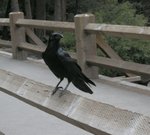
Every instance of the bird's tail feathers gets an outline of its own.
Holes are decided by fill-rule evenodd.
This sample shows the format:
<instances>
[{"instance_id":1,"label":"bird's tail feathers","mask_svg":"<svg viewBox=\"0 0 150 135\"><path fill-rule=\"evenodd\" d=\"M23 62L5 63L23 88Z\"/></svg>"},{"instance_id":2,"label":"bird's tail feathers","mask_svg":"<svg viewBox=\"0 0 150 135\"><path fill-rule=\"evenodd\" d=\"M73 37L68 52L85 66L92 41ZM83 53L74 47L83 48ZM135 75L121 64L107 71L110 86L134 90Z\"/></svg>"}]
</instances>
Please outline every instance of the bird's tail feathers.
<instances>
[{"instance_id":1,"label":"bird's tail feathers","mask_svg":"<svg viewBox=\"0 0 150 135\"><path fill-rule=\"evenodd\" d=\"M93 92L86 84L83 80L80 79L76 79L71 82L76 86L76 87L82 91L92 94L93 94Z\"/></svg>"},{"instance_id":2,"label":"bird's tail feathers","mask_svg":"<svg viewBox=\"0 0 150 135\"><path fill-rule=\"evenodd\" d=\"M96 86L94 82L92 81L83 74L84 79L87 84L89 83L95 86Z\"/></svg>"}]
</instances>

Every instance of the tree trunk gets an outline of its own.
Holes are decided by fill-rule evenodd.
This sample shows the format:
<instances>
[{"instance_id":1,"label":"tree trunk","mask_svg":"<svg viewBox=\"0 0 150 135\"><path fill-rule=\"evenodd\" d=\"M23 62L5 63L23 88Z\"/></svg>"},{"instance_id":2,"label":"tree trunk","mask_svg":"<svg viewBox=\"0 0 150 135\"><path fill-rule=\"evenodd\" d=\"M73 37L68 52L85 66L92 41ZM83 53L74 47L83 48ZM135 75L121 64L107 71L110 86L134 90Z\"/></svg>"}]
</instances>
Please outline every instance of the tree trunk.
<instances>
[{"instance_id":1,"label":"tree trunk","mask_svg":"<svg viewBox=\"0 0 150 135\"><path fill-rule=\"evenodd\" d=\"M46 18L46 0L36 0L36 19L41 20L45 20ZM36 33L38 37L42 39L45 34L45 30L36 30Z\"/></svg>"},{"instance_id":2,"label":"tree trunk","mask_svg":"<svg viewBox=\"0 0 150 135\"><path fill-rule=\"evenodd\" d=\"M31 19L32 19L32 15L31 6L30 0L25 0L25 6L26 18Z\"/></svg>"},{"instance_id":3,"label":"tree trunk","mask_svg":"<svg viewBox=\"0 0 150 135\"><path fill-rule=\"evenodd\" d=\"M65 21L66 19L66 0L55 0L55 4L54 15L54 19L58 21Z\"/></svg>"},{"instance_id":4,"label":"tree trunk","mask_svg":"<svg viewBox=\"0 0 150 135\"><path fill-rule=\"evenodd\" d=\"M11 0L11 10L12 12L19 11L19 5L18 0Z\"/></svg>"},{"instance_id":5,"label":"tree trunk","mask_svg":"<svg viewBox=\"0 0 150 135\"><path fill-rule=\"evenodd\" d=\"M76 0L75 9L75 14L78 14L78 6L79 8L78 2L79 4L78 0Z\"/></svg>"},{"instance_id":6,"label":"tree trunk","mask_svg":"<svg viewBox=\"0 0 150 135\"><path fill-rule=\"evenodd\" d=\"M32 15L32 19L35 19L36 17L35 13L36 15L36 0L30 0L31 8Z\"/></svg>"},{"instance_id":7,"label":"tree trunk","mask_svg":"<svg viewBox=\"0 0 150 135\"><path fill-rule=\"evenodd\" d=\"M10 6L11 0L7 0L7 6L5 14L5 18L9 18L9 13L11 9L11 4Z\"/></svg>"},{"instance_id":8,"label":"tree trunk","mask_svg":"<svg viewBox=\"0 0 150 135\"><path fill-rule=\"evenodd\" d=\"M62 14L62 21L66 21L66 0L62 0L62 8L61 6Z\"/></svg>"},{"instance_id":9,"label":"tree trunk","mask_svg":"<svg viewBox=\"0 0 150 135\"><path fill-rule=\"evenodd\" d=\"M61 0L55 0L55 4L54 15L54 20L61 21Z\"/></svg>"},{"instance_id":10,"label":"tree trunk","mask_svg":"<svg viewBox=\"0 0 150 135\"><path fill-rule=\"evenodd\" d=\"M46 18L46 0L36 0L36 19L43 20L47 19Z\"/></svg>"},{"instance_id":11,"label":"tree trunk","mask_svg":"<svg viewBox=\"0 0 150 135\"><path fill-rule=\"evenodd\" d=\"M3 36L1 38L5 40L10 40L10 35L9 28L7 26L3 26L1 35ZM8 18L9 17L9 13L11 10L11 0L7 0L7 8L5 14L5 16L3 17Z\"/></svg>"}]
</instances>

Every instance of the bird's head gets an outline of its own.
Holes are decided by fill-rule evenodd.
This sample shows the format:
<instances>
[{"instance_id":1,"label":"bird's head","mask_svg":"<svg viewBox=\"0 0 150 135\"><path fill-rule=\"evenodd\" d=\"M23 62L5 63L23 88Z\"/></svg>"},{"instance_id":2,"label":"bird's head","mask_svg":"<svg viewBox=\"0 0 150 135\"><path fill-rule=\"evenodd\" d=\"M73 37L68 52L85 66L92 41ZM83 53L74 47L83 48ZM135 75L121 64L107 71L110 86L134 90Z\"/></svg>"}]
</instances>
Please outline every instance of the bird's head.
<instances>
[{"instance_id":1,"label":"bird's head","mask_svg":"<svg viewBox=\"0 0 150 135\"><path fill-rule=\"evenodd\" d=\"M47 49L47 50L53 48L58 48L60 46L59 42L62 37L63 39L63 35L57 32L55 32L50 35L52 36L49 36L48 44Z\"/></svg>"},{"instance_id":2,"label":"bird's head","mask_svg":"<svg viewBox=\"0 0 150 135\"><path fill-rule=\"evenodd\" d=\"M63 35L59 33L55 32L53 34L52 32L51 39L51 40L60 41L61 38L63 38Z\"/></svg>"}]
</instances>

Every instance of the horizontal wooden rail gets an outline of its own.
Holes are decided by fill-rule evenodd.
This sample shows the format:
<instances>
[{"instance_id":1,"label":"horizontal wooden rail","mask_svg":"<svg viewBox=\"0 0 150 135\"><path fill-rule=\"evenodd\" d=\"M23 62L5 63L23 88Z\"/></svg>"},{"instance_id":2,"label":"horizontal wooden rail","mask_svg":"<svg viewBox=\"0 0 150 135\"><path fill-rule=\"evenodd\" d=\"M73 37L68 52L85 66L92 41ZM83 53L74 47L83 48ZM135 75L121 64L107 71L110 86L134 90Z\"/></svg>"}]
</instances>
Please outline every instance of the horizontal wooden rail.
<instances>
[{"instance_id":1,"label":"horizontal wooden rail","mask_svg":"<svg viewBox=\"0 0 150 135\"><path fill-rule=\"evenodd\" d=\"M46 46L44 47L45 46L40 46L29 43L21 42L18 46L18 48L22 49L26 51L29 51L35 53L40 53L44 52L45 48L46 50Z\"/></svg>"},{"instance_id":2,"label":"horizontal wooden rail","mask_svg":"<svg viewBox=\"0 0 150 135\"><path fill-rule=\"evenodd\" d=\"M117 69L121 71L130 72L142 75L150 75L150 65L141 64L132 62L124 61L122 60L112 59L104 57L95 56L91 56L87 58L87 63L90 64L97 66L102 66L106 68L113 68Z\"/></svg>"},{"instance_id":3,"label":"horizontal wooden rail","mask_svg":"<svg viewBox=\"0 0 150 135\"><path fill-rule=\"evenodd\" d=\"M52 21L40 20L24 19L19 19L16 23L16 25L21 26L33 28L37 28L50 30L65 31L70 32L74 32L75 28L75 27L74 23L70 22L64 22Z\"/></svg>"},{"instance_id":4,"label":"horizontal wooden rail","mask_svg":"<svg viewBox=\"0 0 150 135\"><path fill-rule=\"evenodd\" d=\"M10 24L9 18L0 18L0 26L9 26Z\"/></svg>"},{"instance_id":5,"label":"horizontal wooden rail","mask_svg":"<svg viewBox=\"0 0 150 135\"><path fill-rule=\"evenodd\" d=\"M45 51L46 47L47 46L39 46L29 43L22 42L22 43L17 46L19 47L17 48L22 49L26 51L29 51L35 53L40 53L40 54ZM77 60L76 53L70 52L69 53L74 60L76 60L76 58Z\"/></svg>"},{"instance_id":6,"label":"horizontal wooden rail","mask_svg":"<svg viewBox=\"0 0 150 135\"><path fill-rule=\"evenodd\" d=\"M16 48L19 48L28 51L37 52L35 53L40 53L44 51L46 47L38 38L29 28L37 28L51 30L62 31L75 32L75 24L74 22L65 22L53 21L41 20L23 19L23 13L21 18L20 16L16 22L14 22L16 26L19 26L26 27L26 33L35 43L39 43L38 45L34 45L29 43L27 43L24 41L20 41L16 44ZM97 34L101 33L108 34L115 36L120 36L132 38L145 39L150 39L150 27L131 26L123 25L117 25L103 24L91 23L87 23L83 29L85 33L87 32L91 34ZM113 58L114 56L116 57L115 59L111 59L102 57L98 57L94 55L91 55L95 57L85 56L86 62L95 66L104 66L110 68L114 68L127 72L131 72L141 74L150 75L150 66L148 65L141 64L119 60L115 60L119 58L116 56L114 52L112 52L111 48L106 47L106 44L99 38L100 47L101 46L105 49L108 54L112 53ZM0 46L2 46L9 47L13 44L9 41L0 40ZM3 19L0 19L0 25L9 26L9 19L5 18L1 18ZM80 16L76 16L76 18L80 18L81 16L82 23L83 23L82 17L86 19L87 15L80 15ZM14 38L18 38L18 40L22 39L17 37L20 35L24 36L25 32L24 34L19 34L16 31L17 36ZM73 58L76 59L76 54L70 53ZM81 39L79 39L79 45L81 42L81 40L84 36L80 35ZM20 14L21 13L14 13L14 16L16 16ZM87 38L82 41L89 39L88 35L89 36L87 33ZM80 29L79 28L77 24L76 29ZM85 43L87 47L87 45L87 41ZM17 30L21 30L19 29L14 29ZM78 35L80 34L76 34L76 36ZM18 42L16 39L14 40ZM18 51L18 49L15 50ZM12 27L13 29L13 24Z\"/></svg>"},{"instance_id":7,"label":"horizontal wooden rail","mask_svg":"<svg viewBox=\"0 0 150 135\"><path fill-rule=\"evenodd\" d=\"M85 27L85 31L88 32L96 34L102 33L112 35L112 36L125 37L131 38L144 39L150 40L150 27L133 26L123 25L119 25L103 24L90 23Z\"/></svg>"},{"instance_id":8,"label":"horizontal wooden rail","mask_svg":"<svg viewBox=\"0 0 150 135\"><path fill-rule=\"evenodd\" d=\"M11 41L5 40L1 40L0 38L0 47L8 47L6 48L12 47L12 45Z\"/></svg>"},{"instance_id":9,"label":"horizontal wooden rail","mask_svg":"<svg viewBox=\"0 0 150 135\"><path fill-rule=\"evenodd\" d=\"M125 61L121 60L106 58L106 57L95 56L91 56L86 58L88 59L86 60L88 64L96 66L102 66L106 68L113 68L117 69L121 71L128 72L130 72L142 75L150 75L150 65L141 64L132 62ZM18 47L21 49L32 52L37 53L42 53L45 49L47 47L43 47L27 43L23 43L23 41ZM76 60L77 59L76 54L77 53L70 52L69 53L74 60Z\"/></svg>"}]
</instances>

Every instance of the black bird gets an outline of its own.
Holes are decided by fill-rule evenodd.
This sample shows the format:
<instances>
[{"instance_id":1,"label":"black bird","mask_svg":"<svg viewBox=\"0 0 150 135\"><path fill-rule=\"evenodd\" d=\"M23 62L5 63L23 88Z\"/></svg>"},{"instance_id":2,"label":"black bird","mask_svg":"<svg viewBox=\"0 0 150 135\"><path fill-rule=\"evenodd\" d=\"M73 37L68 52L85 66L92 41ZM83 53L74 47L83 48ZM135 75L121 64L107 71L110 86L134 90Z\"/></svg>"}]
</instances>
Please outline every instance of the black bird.
<instances>
[{"instance_id":1,"label":"black bird","mask_svg":"<svg viewBox=\"0 0 150 135\"><path fill-rule=\"evenodd\" d=\"M45 52L42 53L42 57L49 68L55 75L55 76L59 78L60 80L56 86L52 93L53 96L59 88L63 88L58 86L62 81L65 78L67 78L68 82L65 88L64 89L60 94L60 96L62 96L64 92L63 91L65 90L66 90L70 83L71 82L79 89L85 92L92 94L93 92L87 85L88 83L88 85L92 84L92 85L96 86L94 82L93 82L83 74L81 69L79 65L71 58L69 54L60 47L60 42L59 42L62 37L63 39L63 35L55 32L56 33L52 33L52 34L49 38L48 45L45 51Z\"/></svg>"}]
</instances>

